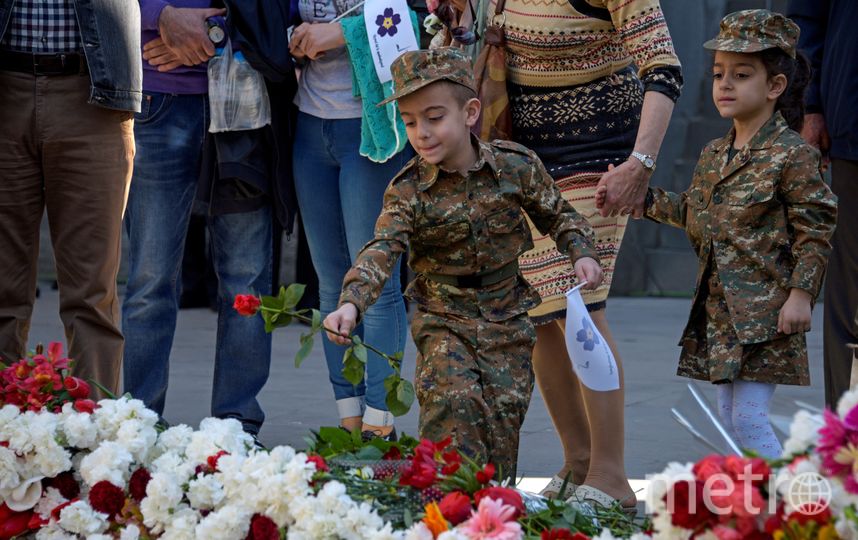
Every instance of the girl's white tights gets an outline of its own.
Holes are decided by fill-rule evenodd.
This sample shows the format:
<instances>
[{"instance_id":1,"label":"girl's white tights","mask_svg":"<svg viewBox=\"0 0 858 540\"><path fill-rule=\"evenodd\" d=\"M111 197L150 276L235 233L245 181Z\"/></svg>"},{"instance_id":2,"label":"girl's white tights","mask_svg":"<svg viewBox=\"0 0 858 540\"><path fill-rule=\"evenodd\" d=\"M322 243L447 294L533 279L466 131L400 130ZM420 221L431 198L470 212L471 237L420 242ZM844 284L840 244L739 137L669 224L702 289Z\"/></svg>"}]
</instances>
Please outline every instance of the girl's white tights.
<instances>
[{"instance_id":1,"label":"girl's white tights","mask_svg":"<svg viewBox=\"0 0 858 540\"><path fill-rule=\"evenodd\" d=\"M752 450L758 453L762 458L779 458L783 449L773 430L769 417L769 404L776 387L774 384L744 381L734 381L733 383L717 385L717 398L719 415L724 426L741 448Z\"/></svg>"}]
</instances>

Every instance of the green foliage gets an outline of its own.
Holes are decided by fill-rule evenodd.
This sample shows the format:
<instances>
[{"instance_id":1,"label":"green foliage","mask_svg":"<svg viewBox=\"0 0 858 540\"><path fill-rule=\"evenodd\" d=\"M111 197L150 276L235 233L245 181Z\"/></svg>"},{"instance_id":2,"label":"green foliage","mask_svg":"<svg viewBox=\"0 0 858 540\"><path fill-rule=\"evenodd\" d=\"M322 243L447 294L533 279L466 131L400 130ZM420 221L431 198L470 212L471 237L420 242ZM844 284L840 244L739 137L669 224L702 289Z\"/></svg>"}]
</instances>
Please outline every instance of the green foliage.
<instances>
[{"instance_id":1,"label":"green foliage","mask_svg":"<svg viewBox=\"0 0 858 540\"><path fill-rule=\"evenodd\" d=\"M305 291L305 285L295 283L281 288L277 296L261 296L261 305L259 313L263 318L266 332L271 333L276 328L288 326L297 320L310 325L310 331L300 336L300 346L295 357L295 366L299 367L311 352L316 335L330 330L325 328L319 311L306 309L295 310ZM349 336L353 345L347 349L343 358L342 374L352 385L357 385L363 380L369 352L374 352L386 360L395 372L385 380L386 396L386 403L393 415L398 416L406 414L414 401L414 388L411 382L401 379L401 364L404 352L399 351L391 355L383 352L362 341L358 335Z\"/></svg>"}]
</instances>

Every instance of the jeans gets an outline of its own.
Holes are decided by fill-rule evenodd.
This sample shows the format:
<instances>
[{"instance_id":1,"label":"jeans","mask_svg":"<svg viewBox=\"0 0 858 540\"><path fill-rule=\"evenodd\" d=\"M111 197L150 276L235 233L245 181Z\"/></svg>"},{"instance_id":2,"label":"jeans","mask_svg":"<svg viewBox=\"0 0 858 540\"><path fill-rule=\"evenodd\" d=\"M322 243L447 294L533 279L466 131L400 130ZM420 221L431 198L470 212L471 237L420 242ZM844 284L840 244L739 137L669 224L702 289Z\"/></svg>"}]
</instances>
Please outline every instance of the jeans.
<instances>
[{"instance_id":1,"label":"jeans","mask_svg":"<svg viewBox=\"0 0 858 540\"><path fill-rule=\"evenodd\" d=\"M319 280L320 307L323 317L336 309L344 277L364 245L373 238L374 226L382 207L383 194L390 181L411 156L410 148L381 165L359 155L361 119L324 120L301 112L298 116L293 164L298 202L313 261ZM392 425L393 418L385 403L384 379L393 372L386 361L376 354L369 352L365 380L355 387L341 375L343 353L347 348L333 344L326 337L322 343L340 417L361 416L370 425ZM404 304L400 290L399 265L396 265L377 302L367 310L356 332L366 342L382 351L391 354L404 349L407 326Z\"/></svg>"},{"instance_id":2,"label":"jeans","mask_svg":"<svg viewBox=\"0 0 858 540\"><path fill-rule=\"evenodd\" d=\"M125 220L130 243L128 283L123 305L122 324L126 340L124 359L124 389L159 414L163 413L168 384L169 358L175 330L180 294L180 269L190 215L198 181L202 145L208 123L208 103L205 95L146 94L142 112L137 115L135 125L137 152ZM218 321L211 414L219 418L233 417L241 421L246 431L256 434L265 418L256 397L268 378L271 353L271 336L265 332L261 317L242 318L232 307L234 296L240 293L269 293L272 280L272 242L271 209L267 206L253 212L217 215L208 218L213 261L218 280Z\"/></svg>"}]
</instances>

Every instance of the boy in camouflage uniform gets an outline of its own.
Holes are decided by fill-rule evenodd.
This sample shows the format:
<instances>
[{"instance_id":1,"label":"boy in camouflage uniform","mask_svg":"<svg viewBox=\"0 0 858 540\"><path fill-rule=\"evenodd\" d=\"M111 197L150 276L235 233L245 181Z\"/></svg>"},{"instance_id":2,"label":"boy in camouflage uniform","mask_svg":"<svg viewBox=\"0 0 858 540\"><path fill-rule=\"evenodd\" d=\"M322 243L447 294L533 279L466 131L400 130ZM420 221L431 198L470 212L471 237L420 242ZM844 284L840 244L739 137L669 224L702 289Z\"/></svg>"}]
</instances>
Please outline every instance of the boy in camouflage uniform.
<instances>
[{"instance_id":1,"label":"boy in camouflage uniform","mask_svg":"<svg viewBox=\"0 0 858 540\"><path fill-rule=\"evenodd\" d=\"M677 374L718 384L718 408L723 422L741 445L768 457L780 457L780 446L768 419L768 405L776 384L809 385L809 374L805 333L810 330L811 308L822 282L836 216L836 200L820 175L820 154L797 134L803 114L802 100L808 67L805 59L796 57L797 26L789 19L766 10L745 10L725 16L718 36L704 45L716 51L713 68L713 99L722 117L733 119L734 126L725 137L710 142L702 151L689 190L680 194L650 188L646 201L646 217L684 229L699 256L696 292L689 320L680 343L682 350ZM597 192L597 207L604 196Z\"/></svg>"},{"instance_id":2,"label":"boy in camouflage uniform","mask_svg":"<svg viewBox=\"0 0 858 540\"><path fill-rule=\"evenodd\" d=\"M420 408L419 435L436 441L452 435L454 446L477 460L487 460L497 465L505 476L514 477L517 460L519 433L530 400L533 384L531 356L536 334L526 312L539 303L539 297L519 273L517 258L533 244L522 210L574 260L577 277L594 289L602 279L589 225L563 198L534 152L506 141L482 142L469 133L480 113L470 61L458 48L403 53L391 66L396 91L388 100L397 99L410 143L418 154L392 181L385 194L383 210L377 222L374 239L365 246L345 278L339 309L326 317L326 326L347 336L354 328L359 317L377 298L399 255L411 247L410 266L417 275L405 294L418 306L412 321L412 335L419 351L415 385ZM333 341L346 344L344 337L328 334Z\"/></svg>"}]
</instances>

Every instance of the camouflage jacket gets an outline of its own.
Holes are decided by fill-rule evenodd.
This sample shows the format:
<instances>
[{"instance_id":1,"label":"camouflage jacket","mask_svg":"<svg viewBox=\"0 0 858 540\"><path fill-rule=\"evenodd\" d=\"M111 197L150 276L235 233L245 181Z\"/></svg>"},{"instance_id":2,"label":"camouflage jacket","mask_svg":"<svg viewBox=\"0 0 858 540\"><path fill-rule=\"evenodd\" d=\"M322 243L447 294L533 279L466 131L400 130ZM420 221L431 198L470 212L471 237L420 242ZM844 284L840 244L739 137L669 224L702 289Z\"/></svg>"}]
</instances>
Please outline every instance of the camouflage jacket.
<instances>
[{"instance_id":1,"label":"camouflage jacket","mask_svg":"<svg viewBox=\"0 0 858 540\"><path fill-rule=\"evenodd\" d=\"M488 273L516 261L519 255L533 246L528 225L521 210L525 210L539 230L555 239L559 249L574 259L589 257L598 260L589 224L565 201L541 162L533 152L518 144L506 141L482 142L472 139L479 147L479 159L467 176L442 170L418 157L413 158L392 181L386 190L382 212L376 223L375 236L361 251L353 267L345 276L340 303L352 302L361 313L376 300L398 257L410 246L409 264L418 277L408 286L407 297L428 311L474 317L481 315L490 321L501 321L525 312L539 304L539 296L520 275L480 289L459 288L430 280L425 273L459 276Z\"/></svg>"},{"instance_id":2,"label":"camouflage jacket","mask_svg":"<svg viewBox=\"0 0 858 540\"><path fill-rule=\"evenodd\" d=\"M790 288L799 288L818 295L831 246L829 241L836 221L836 198L823 181L820 171L820 154L788 126L781 113L776 113L729 162L728 153L736 134L733 130L725 137L712 141L703 149L688 190L679 194L651 188L652 202L646 213L648 218L684 229L698 255L699 261L696 291L691 318L702 308L701 281L712 256L724 287L729 314L740 343L747 344L768 341L778 336L777 323L780 309L788 297Z\"/></svg>"}]
</instances>

